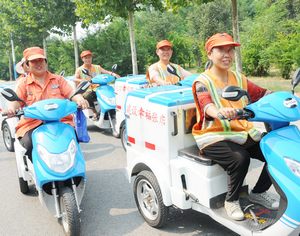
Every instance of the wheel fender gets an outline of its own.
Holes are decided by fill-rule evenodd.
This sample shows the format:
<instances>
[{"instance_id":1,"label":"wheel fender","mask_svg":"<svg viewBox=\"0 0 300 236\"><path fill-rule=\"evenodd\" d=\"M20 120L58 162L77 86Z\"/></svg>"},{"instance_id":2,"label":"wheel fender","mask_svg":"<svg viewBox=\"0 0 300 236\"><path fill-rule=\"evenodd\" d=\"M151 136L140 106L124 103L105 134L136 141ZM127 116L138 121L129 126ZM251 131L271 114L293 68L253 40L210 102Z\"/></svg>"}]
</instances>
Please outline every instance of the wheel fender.
<instances>
[{"instance_id":1,"label":"wheel fender","mask_svg":"<svg viewBox=\"0 0 300 236\"><path fill-rule=\"evenodd\" d=\"M163 201L165 205L165 206L169 206L173 204L172 201L170 188L171 184L170 176L170 169L163 163L157 161L147 160L142 160L145 162L140 162L135 164L131 172L131 176L135 176L136 175L140 172L144 170L148 170L152 172L156 178L160 188L162 195Z\"/></svg>"},{"instance_id":2,"label":"wheel fender","mask_svg":"<svg viewBox=\"0 0 300 236\"><path fill-rule=\"evenodd\" d=\"M13 117L9 118L5 119L6 120L2 122L6 122L8 124L12 138L15 138L15 126L16 128L18 121L19 123L19 118L17 117ZM2 124L3 126L3 123Z\"/></svg>"}]
</instances>

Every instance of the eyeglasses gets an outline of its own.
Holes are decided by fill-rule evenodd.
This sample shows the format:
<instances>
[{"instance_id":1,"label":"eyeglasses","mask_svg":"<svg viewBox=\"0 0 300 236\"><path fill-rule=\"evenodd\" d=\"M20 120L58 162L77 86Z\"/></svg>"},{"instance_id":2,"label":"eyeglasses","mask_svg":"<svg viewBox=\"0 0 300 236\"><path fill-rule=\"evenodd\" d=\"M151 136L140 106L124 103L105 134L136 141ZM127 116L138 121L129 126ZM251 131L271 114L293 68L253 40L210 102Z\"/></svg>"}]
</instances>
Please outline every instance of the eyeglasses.
<instances>
[{"instance_id":1,"label":"eyeglasses","mask_svg":"<svg viewBox=\"0 0 300 236\"><path fill-rule=\"evenodd\" d=\"M235 51L234 47L216 47L212 49L214 50L212 51L214 51L223 56L226 54L233 55Z\"/></svg>"}]
</instances>

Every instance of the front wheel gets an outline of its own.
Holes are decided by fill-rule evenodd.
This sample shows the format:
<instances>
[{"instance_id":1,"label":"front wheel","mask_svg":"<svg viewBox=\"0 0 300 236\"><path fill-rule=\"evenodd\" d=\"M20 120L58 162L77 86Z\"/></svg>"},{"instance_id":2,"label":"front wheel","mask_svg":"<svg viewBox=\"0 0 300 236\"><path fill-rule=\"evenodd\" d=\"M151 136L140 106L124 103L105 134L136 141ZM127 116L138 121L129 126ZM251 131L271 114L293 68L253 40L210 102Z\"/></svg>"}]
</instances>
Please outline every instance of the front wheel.
<instances>
[{"instance_id":1,"label":"front wheel","mask_svg":"<svg viewBox=\"0 0 300 236\"><path fill-rule=\"evenodd\" d=\"M148 171L143 171L138 174L135 180L134 185L134 195L136 203L140 213L148 224L153 227L158 228L162 227L167 221L168 213L168 207L164 205L160 188L156 178L152 172Z\"/></svg>"},{"instance_id":2,"label":"front wheel","mask_svg":"<svg viewBox=\"0 0 300 236\"><path fill-rule=\"evenodd\" d=\"M126 125L124 124L121 129L120 134L122 146L125 152L126 152L127 148L126 150L127 144L127 136L126 129Z\"/></svg>"},{"instance_id":3,"label":"front wheel","mask_svg":"<svg viewBox=\"0 0 300 236\"><path fill-rule=\"evenodd\" d=\"M12 137L12 136L9 125L8 126L7 122L4 122L2 126L3 136L3 140L6 148L9 152L13 152L14 150L14 143L15 139L13 138Z\"/></svg>"},{"instance_id":4,"label":"front wheel","mask_svg":"<svg viewBox=\"0 0 300 236\"><path fill-rule=\"evenodd\" d=\"M75 197L73 192L70 188L66 188L61 191L60 198L60 204L62 216L61 221L64 230L66 234L66 235L71 236L80 235L80 216L76 203Z\"/></svg>"}]
</instances>

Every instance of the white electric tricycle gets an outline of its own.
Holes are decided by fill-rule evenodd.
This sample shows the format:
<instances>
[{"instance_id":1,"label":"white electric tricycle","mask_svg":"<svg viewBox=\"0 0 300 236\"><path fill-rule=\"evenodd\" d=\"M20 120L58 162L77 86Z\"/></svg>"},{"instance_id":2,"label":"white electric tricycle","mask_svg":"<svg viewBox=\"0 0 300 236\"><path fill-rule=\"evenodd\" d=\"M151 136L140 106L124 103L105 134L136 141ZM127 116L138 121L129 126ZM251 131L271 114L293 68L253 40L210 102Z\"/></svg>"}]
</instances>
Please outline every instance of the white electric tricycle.
<instances>
[{"instance_id":1,"label":"white electric tricycle","mask_svg":"<svg viewBox=\"0 0 300 236\"><path fill-rule=\"evenodd\" d=\"M250 203L248 199L248 189L244 184L240 202L245 214L245 220L239 222L230 219L227 215L224 208L224 201L227 190L227 173L218 165L204 156L199 155L199 150L191 133L192 126L196 121L196 110L191 88L187 86L176 86L159 87L133 91L128 94L126 102L127 152L127 172L129 181L134 181L133 186L135 200L140 213L150 226L158 228L163 226L167 221L169 207L174 206L180 209L192 209L208 215L216 221L240 235L281 235L295 235L300 229L300 157L298 154L300 146L300 132L297 127L288 122L300 120L300 100L290 92L276 92L264 97L257 102L247 105L243 110L243 115L239 118L254 121L267 122L269 127L261 142L261 147L267 162L270 175L276 190L280 197L280 206L278 211L271 211L259 205ZM228 100L238 99L247 93L237 88L229 88L228 93L224 93ZM300 71L294 79L294 88L300 81Z\"/></svg>"}]
</instances>

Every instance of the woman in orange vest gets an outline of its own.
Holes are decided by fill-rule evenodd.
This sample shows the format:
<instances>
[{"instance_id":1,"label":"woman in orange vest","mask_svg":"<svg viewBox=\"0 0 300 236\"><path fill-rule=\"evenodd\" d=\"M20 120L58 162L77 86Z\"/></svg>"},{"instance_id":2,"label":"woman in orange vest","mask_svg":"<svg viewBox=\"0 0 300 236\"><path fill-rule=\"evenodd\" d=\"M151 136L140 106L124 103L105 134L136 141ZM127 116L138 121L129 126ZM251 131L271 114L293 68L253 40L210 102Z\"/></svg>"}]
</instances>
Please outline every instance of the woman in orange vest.
<instances>
[{"instance_id":1,"label":"woman in orange vest","mask_svg":"<svg viewBox=\"0 0 300 236\"><path fill-rule=\"evenodd\" d=\"M195 81L192 88L197 109L200 116L199 122L194 125L193 130L193 134L201 153L207 157L212 159L221 166L228 173L228 191L225 200L224 207L229 217L234 220L244 220L244 215L239 203L239 196L240 190L247 173L250 162L250 157L266 162L259 146L259 142L262 134L254 127L252 123L245 120L233 120L236 115L236 109L243 108L246 104L246 98L234 102L223 99L221 95L223 88L229 85L239 86L248 92L253 102L270 93L271 92L258 86L246 79L244 75L230 70L234 59L234 48L241 45L235 42L231 36L226 33L219 33L210 37L206 42L205 47L211 66L204 71ZM265 165L256 184L249 195L249 200L273 210L278 209L279 204L278 200L274 199L266 192L272 184ZM224 117L229 119L219 119Z\"/></svg>"},{"instance_id":2,"label":"woman in orange vest","mask_svg":"<svg viewBox=\"0 0 300 236\"><path fill-rule=\"evenodd\" d=\"M156 46L156 53L159 58L159 61L149 66L149 69L147 70L146 77L150 84L159 86L160 85L166 85L175 84L186 77L187 76L192 74L181 67L181 66L170 62L173 52L173 45L170 41L166 40L161 40L163 41L158 42ZM171 64L176 70L177 76L168 72L167 69L167 65ZM179 75L180 79L178 77Z\"/></svg>"},{"instance_id":3,"label":"woman in orange vest","mask_svg":"<svg viewBox=\"0 0 300 236\"><path fill-rule=\"evenodd\" d=\"M99 65L92 64L92 58L93 54L90 50L86 50L81 52L80 56L83 62L83 65L82 65L76 69L75 74L75 78L74 80L77 86L82 80L90 80L97 75L102 73L106 74L110 74L116 77L116 78L120 78L121 77L117 74L113 72L107 70L103 68ZM89 106L92 108L94 113L93 120L97 120L97 114L94 105L94 101L96 101L96 95L95 90L98 85L92 84L85 94L84 95L85 99L89 102ZM89 70L88 71L89 75L87 75L83 73L83 69Z\"/></svg>"}]
</instances>

